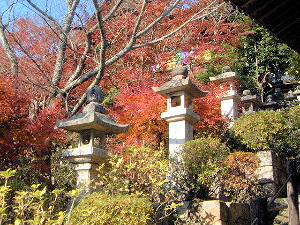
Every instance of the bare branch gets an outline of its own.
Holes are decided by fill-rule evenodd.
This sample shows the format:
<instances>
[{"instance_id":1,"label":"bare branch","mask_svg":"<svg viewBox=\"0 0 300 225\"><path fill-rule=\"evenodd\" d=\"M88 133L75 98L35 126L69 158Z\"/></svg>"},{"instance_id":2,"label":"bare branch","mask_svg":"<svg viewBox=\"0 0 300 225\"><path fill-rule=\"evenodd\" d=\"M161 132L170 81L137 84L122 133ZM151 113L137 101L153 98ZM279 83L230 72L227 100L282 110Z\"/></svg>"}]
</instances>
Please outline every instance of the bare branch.
<instances>
[{"instance_id":1,"label":"bare branch","mask_svg":"<svg viewBox=\"0 0 300 225\"><path fill-rule=\"evenodd\" d=\"M48 19L52 22L58 27L61 28L60 24L58 23L56 19L55 19L51 16L45 12L45 11L40 8L30 0L26 0L28 3L29 4L42 15Z\"/></svg>"},{"instance_id":2,"label":"bare branch","mask_svg":"<svg viewBox=\"0 0 300 225\"><path fill-rule=\"evenodd\" d=\"M63 91L64 92L68 92L73 89L77 87L81 84L85 82L96 75L98 72L98 68L94 68L83 75L78 79L75 80L70 83L67 84Z\"/></svg>"},{"instance_id":3,"label":"bare branch","mask_svg":"<svg viewBox=\"0 0 300 225\"><path fill-rule=\"evenodd\" d=\"M195 14L188 20L176 29L171 32L168 34L160 38L147 43L141 45L133 46L136 40L135 38L132 38L124 48L105 62L105 67L108 67L117 61L124 56L129 52L134 49L135 49L151 45L159 42L173 35L180 30L185 26L190 23L196 20L199 20L209 15L215 11L223 5L221 4L216 7L215 6L211 12L208 7ZM82 76L81 78L71 83L66 86L65 91L69 91L74 88L85 82L94 76L99 73L99 69L95 68ZM210 7L219 1L215 1L208 6L209 7ZM199 16L200 14L204 12L204 11L208 11L206 14Z\"/></svg>"},{"instance_id":4,"label":"bare branch","mask_svg":"<svg viewBox=\"0 0 300 225\"><path fill-rule=\"evenodd\" d=\"M77 67L76 68L75 72L73 74L69 79L67 83L70 83L77 79L81 74L85 66L85 63L87 58L87 54L90 52L91 48L91 35L89 32L87 35L86 41L86 45L85 50L81 57Z\"/></svg>"},{"instance_id":5,"label":"bare branch","mask_svg":"<svg viewBox=\"0 0 300 225\"><path fill-rule=\"evenodd\" d=\"M141 10L141 12L140 12L135 26L133 31L132 38L136 39L137 37L137 35L136 35L139 28L144 14L146 9L146 6L148 2L147 0L144 0L143 3Z\"/></svg>"},{"instance_id":6,"label":"bare branch","mask_svg":"<svg viewBox=\"0 0 300 225\"><path fill-rule=\"evenodd\" d=\"M99 6L97 2L97 0L93 0L94 5L97 12L97 19L101 33L101 40L100 57L99 70L97 75L92 85L98 85L98 84L104 75L105 71L106 51L108 43L106 36L106 31L102 17L102 11Z\"/></svg>"},{"instance_id":7,"label":"bare branch","mask_svg":"<svg viewBox=\"0 0 300 225\"><path fill-rule=\"evenodd\" d=\"M101 12L102 12L97 2L97 0L93 0L94 5L97 12L97 19L98 23L101 33L101 39L100 58L100 62L98 66L98 69L97 74L94 80L90 85L88 89L92 88L97 85L99 84L105 73L106 66L105 65L106 57L107 41L108 43L106 36L106 30L104 25L104 21L103 21ZM84 94L76 105L73 109L71 113L71 115L75 114L83 104L84 103L86 98L86 94Z\"/></svg>"},{"instance_id":8,"label":"bare branch","mask_svg":"<svg viewBox=\"0 0 300 225\"><path fill-rule=\"evenodd\" d=\"M52 83L54 87L58 87L62 77L62 74L65 61L65 56L68 39L71 28L71 26L75 13L75 11L80 1L81 0L74 0L71 7L69 9L68 15L66 16L62 30L62 34L60 36L60 40L58 52L55 66L54 73L52 80ZM53 96L54 96L58 93L56 88L52 90Z\"/></svg>"},{"instance_id":9,"label":"bare branch","mask_svg":"<svg viewBox=\"0 0 300 225\"><path fill-rule=\"evenodd\" d=\"M132 49L135 49L144 47L155 44L164 40L168 38L176 33L182 29L187 25L192 22L202 19L208 16L212 13L216 11L221 7L222 7L224 3L220 4L210 11L206 8L195 14L188 20L184 23L169 33L161 37L150 42L148 42L144 44L133 46ZM208 12L200 16L199 15L205 11L209 11ZM210 6L213 4L218 2L219 1L214 1L213 3L208 6Z\"/></svg>"},{"instance_id":10,"label":"bare branch","mask_svg":"<svg viewBox=\"0 0 300 225\"><path fill-rule=\"evenodd\" d=\"M172 4L168 10L167 10L160 16L154 21L148 25L145 29L139 32L136 36L137 38L141 36L147 32L153 27L157 24L163 19L171 13L174 9L180 2L182 0L176 0L173 4L173 6Z\"/></svg>"},{"instance_id":11,"label":"bare branch","mask_svg":"<svg viewBox=\"0 0 300 225\"><path fill-rule=\"evenodd\" d=\"M80 99L73 109L70 114L70 117L77 113L82 106L86 100L86 93L84 93L81 97Z\"/></svg>"},{"instance_id":12,"label":"bare branch","mask_svg":"<svg viewBox=\"0 0 300 225\"><path fill-rule=\"evenodd\" d=\"M110 11L103 19L103 22L105 22L112 16L113 16L120 6L124 0L118 0L118 1ZM88 33L92 33L97 29L99 28L99 23L98 23L88 31Z\"/></svg>"},{"instance_id":13,"label":"bare branch","mask_svg":"<svg viewBox=\"0 0 300 225\"><path fill-rule=\"evenodd\" d=\"M18 39L11 33L9 32L12 37L17 44L23 52L36 66L41 73L49 82L50 84L50 81L48 77L45 73L43 69L41 67L37 62L28 52L22 45Z\"/></svg>"},{"instance_id":14,"label":"bare branch","mask_svg":"<svg viewBox=\"0 0 300 225\"><path fill-rule=\"evenodd\" d=\"M80 25L87 36L82 40L80 49L76 49L77 37L72 43L71 36L72 26L80 0L66 0L68 12L63 21L63 25L59 23L55 16L51 15L34 4L32 0L24 0L31 9L36 12L43 19L58 38L57 43L56 60L50 83L51 89L51 98L64 95L67 99L72 90L87 81L91 81L89 88L99 84L105 74L107 68L119 60L132 50L155 44L164 40L170 37L181 30L186 26L194 21L202 19L215 12L215 11L223 5L216 5L218 0L211 0L212 3L204 9L197 12L189 18L186 18L182 24L176 26L160 36L148 35L144 41L143 36L153 32L153 28L162 23L162 20L172 13L175 9L179 7L181 0L170 0L171 3L164 9L160 9L161 13L154 19L146 23L153 16L145 17L148 9L149 0L138 0L138 16L136 11L132 14L128 14L132 11L116 13L125 0L116 0L112 1L114 5L106 5L110 8L108 13L104 16L101 6L107 6L101 4L105 1L93 0L95 11L92 18L88 18L89 23L83 24L78 15ZM16 65L12 70L18 72L18 64L17 57L7 39L5 40L7 33L2 21L0 21L0 39L4 47L8 46L5 50L8 56L11 61L11 65ZM67 57L66 52L69 47L72 51L78 63L72 74L63 87L61 84L64 69ZM36 67L42 74L48 78L37 60L25 51L27 48L20 47L20 42L16 42L31 61L27 61ZM130 26L130 33L127 31L122 33L123 29L129 29L119 25L123 23L122 16L126 19L128 15L136 21L127 21ZM84 94L73 109L71 114L76 113L85 101L86 95ZM85 64L91 60L98 64L88 72L84 73ZM107 34L110 38L109 41L122 40L122 43L113 43L111 50L108 45ZM89 28L95 17L98 23ZM97 46L95 52L92 52L95 43ZM117 35L115 30L119 26ZM146 24L142 26L144 20ZM83 46L85 50L80 50ZM99 37L99 30L101 37ZM117 38L121 36L120 40Z\"/></svg>"},{"instance_id":15,"label":"bare branch","mask_svg":"<svg viewBox=\"0 0 300 225\"><path fill-rule=\"evenodd\" d=\"M113 16L123 2L123 0L119 0L107 15L103 18L103 22L105 22L112 16Z\"/></svg>"},{"instance_id":16,"label":"bare branch","mask_svg":"<svg viewBox=\"0 0 300 225\"><path fill-rule=\"evenodd\" d=\"M16 55L9 42L5 33L6 27L7 26L3 24L3 16L1 13L0 18L0 39L2 42L2 44L7 55L11 63L11 67L12 71L15 75L17 75L19 70L18 59Z\"/></svg>"}]
</instances>

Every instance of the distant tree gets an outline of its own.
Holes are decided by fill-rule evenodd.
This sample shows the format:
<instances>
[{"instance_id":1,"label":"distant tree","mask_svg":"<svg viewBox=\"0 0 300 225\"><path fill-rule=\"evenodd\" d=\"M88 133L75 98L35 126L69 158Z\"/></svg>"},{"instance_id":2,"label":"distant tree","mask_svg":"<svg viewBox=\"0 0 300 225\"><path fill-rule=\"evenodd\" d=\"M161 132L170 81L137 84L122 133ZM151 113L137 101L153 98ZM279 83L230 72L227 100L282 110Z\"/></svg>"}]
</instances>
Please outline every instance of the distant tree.
<instances>
[{"instance_id":1,"label":"distant tree","mask_svg":"<svg viewBox=\"0 0 300 225\"><path fill-rule=\"evenodd\" d=\"M284 75L288 74L294 76L295 80L299 79L299 72L296 71L300 68L295 59L298 54L296 53L286 45L281 42L269 32L265 29L253 23L252 29L251 29L253 33L247 36L242 36L242 43L241 48L238 49L240 57L236 61L234 64L238 72L250 82L252 78L252 82L261 92L262 99L263 99L264 85L270 79L269 76L273 74L275 76L279 79Z\"/></svg>"},{"instance_id":2,"label":"distant tree","mask_svg":"<svg viewBox=\"0 0 300 225\"><path fill-rule=\"evenodd\" d=\"M204 69L199 71L196 75L197 78L203 81L207 82L209 81L208 77L220 74L222 67L229 66L241 76L245 82L244 89L250 89L256 93L260 93L263 99L264 85L270 75L277 76L278 79L284 75L288 74L298 80L300 79L299 73L300 69L300 65L299 54L294 51L275 37L267 30L257 24L250 18L240 13L241 14L235 14L237 17L229 17L229 21L233 19L237 22L244 24L244 32L239 34L240 41L240 45L233 45L228 42L223 47L228 50L223 55L222 60L208 61L204 64ZM218 59L219 54L213 54L212 58Z\"/></svg>"}]
</instances>

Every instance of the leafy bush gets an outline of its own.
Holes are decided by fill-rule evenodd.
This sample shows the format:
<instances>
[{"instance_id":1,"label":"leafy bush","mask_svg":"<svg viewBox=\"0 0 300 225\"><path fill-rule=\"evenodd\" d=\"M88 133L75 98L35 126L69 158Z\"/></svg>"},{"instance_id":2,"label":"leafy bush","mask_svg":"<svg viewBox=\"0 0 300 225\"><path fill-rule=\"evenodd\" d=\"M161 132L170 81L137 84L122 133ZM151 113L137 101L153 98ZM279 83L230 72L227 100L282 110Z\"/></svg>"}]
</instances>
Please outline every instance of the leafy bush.
<instances>
[{"instance_id":1,"label":"leafy bush","mask_svg":"<svg viewBox=\"0 0 300 225\"><path fill-rule=\"evenodd\" d=\"M242 152L238 151L233 153L228 156L224 163L224 172L221 177L220 182L222 182L224 196L232 198L231 199L238 202L248 202L252 198L260 196L262 192L261 186L257 183L259 182L255 173L258 167L259 163L259 159L254 153L246 152Z\"/></svg>"},{"instance_id":2,"label":"leafy bush","mask_svg":"<svg viewBox=\"0 0 300 225\"><path fill-rule=\"evenodd\" d=\"M203 194L207 194L206 190L214 183L217 176L223 168L222 167L222 163L226 158L229 153L229 148L223 143L219 139L210 137L201 138L185 143L183 149L182 153L182 157L184 164L184 169L187 174L186 182L191 191L193 195L196 195L196 197L203 197Z\"/></svg>"},{"instance_id":3,"label":"leafy bush","mask_svg":"<svg viewBox=\"0 0 300 225\"><path fill-rule=\"evenodd\" d=\"M65 218L66 214L61 206L66 202L65 194L63 189L56 189L50 192L46 191L46 187L42 188L40 184L36 185L34 184L27 190L14 190L11 184L11 178L16 174L15 170L9 169L5 171L0 171L0 176L2 185L0 187L0 224L40 224L38 225L47 224L62 224Z\"/></svg>"},{"instance_id":4,"label":"leafy bush","mask_svg":"<svg viewBox=\"0 0 300 225\"><path fill-rule=\"evenodd\" d=\"M71 214L70 220L70 224L76 225L77 224L84 225L82 224L87 224L91 225L95 224L99 225L103 224L108 225L122 225L126 224L135 225L139 225L148 224L147 222L150 218L151 214L153 213L152 204L149 199L141 196L124 194L116 195L110 195L103 193L94 193L85 198L76 206Z\"/></svg>"},{"instance_id":5,"label":"leafy bush","mask_svg":"<svg viewBox=\"0 0 300 225\"><path fill-rule=\"evenodd\" d=\"M135 193L142 194L152 199L158 200L160 193L165 182L169 166L168 161L162 151L152 149L145 147L144 148L130 147L121 153L117 153L112 155L109 161L109 165L102 165L99 172L99 183L96 185L101 187L99 189L108 194L118 194L116 193L130 194Z\"/></svg>"},{"instance_id":6,"label":"leafy bush","mask_svg":"<svg viewBox=\"0 0 300 225\"><path fill-rule=\"evenodd\" d=\"M260 111L256 113L247 114L238 119L233 126L233 130L236 138L243 144L254 151L267 150L272 150L282 154L285 154L289 156L296 155L298 150L300 146L299 137L300 124L299 123L300 106L296 106L288 110L282 111Z\"/></svg>"}]
</instances>

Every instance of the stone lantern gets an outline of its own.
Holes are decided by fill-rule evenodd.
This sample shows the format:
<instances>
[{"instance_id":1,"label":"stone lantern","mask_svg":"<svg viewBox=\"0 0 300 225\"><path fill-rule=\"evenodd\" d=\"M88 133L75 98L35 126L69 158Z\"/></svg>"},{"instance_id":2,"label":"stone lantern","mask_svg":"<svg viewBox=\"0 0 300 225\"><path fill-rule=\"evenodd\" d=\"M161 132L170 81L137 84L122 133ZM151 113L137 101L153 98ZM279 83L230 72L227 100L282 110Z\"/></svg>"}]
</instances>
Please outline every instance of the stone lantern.
<instances>
[{"instance_id":1,"label":"stone lantern","mask_svg":"<svg viewBox=\"0 0 300 225\"><path fill-rule=\"evenodd\" d=\"M83 113L74 116L67 120L57 120L57 127L70 131L78 133L80 134L78 147L76 148L64 150L62 154L72 163L77 176L77 185L78 187L89 183L93 181L97 180L97 170L101 163L105 163L108 158L108 154L105 148L105 139L107 134L114 134L127 132L129 128L129 125L122 125L115 122L110 116L106 115L106 109L100 104L104 98L104 92L97 87L87 90L87 99L88 105L83 109Z\"/></svg>"},{"instance_id":2,"label":"stone lantern","mask_svg":"<svg viewBox=\"0 0 300 225\"><path fill-rule=\"evenodd\" d=\"M292 93L296 96L296 97L299 102L300 100L300 86L297 86L296 90Z\"/></svg>"},{"instance_id":3,"label":"stone lantern","mask_svg":"<svg viewBox=\"0 0 300 225\"><path fill-rule=\"evenodd\" d=\"M250 90L244 90L243 92L243 96L241 97L242 107L242 113L245 114L259 111L262 104L262 103L258 95L252 95Z\"/></svg>"},{"instance_id":4,"label":"stone lantern","mask_svg":"<svg viewBox=\"0 0 300 225\"><path fill-rule=\"evenodd\" d=\"M210 77L210 81L220 85L220 88L225 90L225 86L229 86L229 89L224 92L224 95L221 100L221 114L226 118L230 119L230 125L233 125L233 121L237 119L239 115L238 114L238 102L239 104L241 98L237 91L237 86L241 84L243 82L242 81L240 77L237 73L232 71L230 67L226 66L222 69L222 74L218 75L214 77Z\"/></svg>"},{"instance_id":5,"label":"stone lantern","mask_svg":"<svg viewBox=\"0 0 300 225\"><path fill-rule=\"evenodd\" d=\"M193 125L200 120L200 116L193 111L194 107L193 103L193 99L201 97L206 96L207 92L201 91L187 76L188 72L187 67L181 66L176 68L172 72L173 78L169 81L164 84L160 87L153 87L152 89L157 93L161 95L167 99L167 111L161 114L162 118L166 120L169 124L169 150L170 158L177 157L177 154L180 153L182 144L193 139Z\"/></svg>"}]
</instances>

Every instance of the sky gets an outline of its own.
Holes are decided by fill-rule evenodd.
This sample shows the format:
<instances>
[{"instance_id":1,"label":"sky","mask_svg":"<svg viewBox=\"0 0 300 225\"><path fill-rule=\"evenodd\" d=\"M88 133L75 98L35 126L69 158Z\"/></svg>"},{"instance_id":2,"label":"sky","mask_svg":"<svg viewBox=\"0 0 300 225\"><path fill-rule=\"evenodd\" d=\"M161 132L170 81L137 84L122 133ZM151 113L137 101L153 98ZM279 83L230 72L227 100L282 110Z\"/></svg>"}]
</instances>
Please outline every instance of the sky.
<instances>
[{"instance_id":1,"label":"sky","mask_svg":"<svg viewBox=\"0 0 300 225\"><path fill-rule=\"evenodd\" d=\"M44 10L49 14L54 17L58 19L59 22L62 22L65 15L66 15L67 11L65 0L32 0L33 4L34 3ZM13 0L14 1L18 3L15 5L12 16L13 18L28 17L38 17L37 13L33 10L32 9L25 0ZM0 0L0 14L4 12L3 18L6 22L9 14L6 10L7 10L12 1L12 0ZM81 4L85 10L86 10L91 12L91 0L81 0Z\"/></svg>"},{"instance_id":2,"label":"sky","mask_svg":"<svg viewBox=\"0 0 300 225\"><path fill-rule=\"evenodd\" d=\"M53 16L57 18L62 18L64 14L65 15L66 11L66 7L65 2L64 0L35 0L31 1L33 2ZM37 17L37 16L36 12L32 10L24 0L14 0L18 2L16 3L13 12L11 15L13 18L28 17ZM6 10L7 10L11 2L11 0L0 0L0 13L2 13ZM6 11L3 16L4 17L4 21L8 21L7 20L9 14L8 11Z\"/></svg>"}]
</instances>

